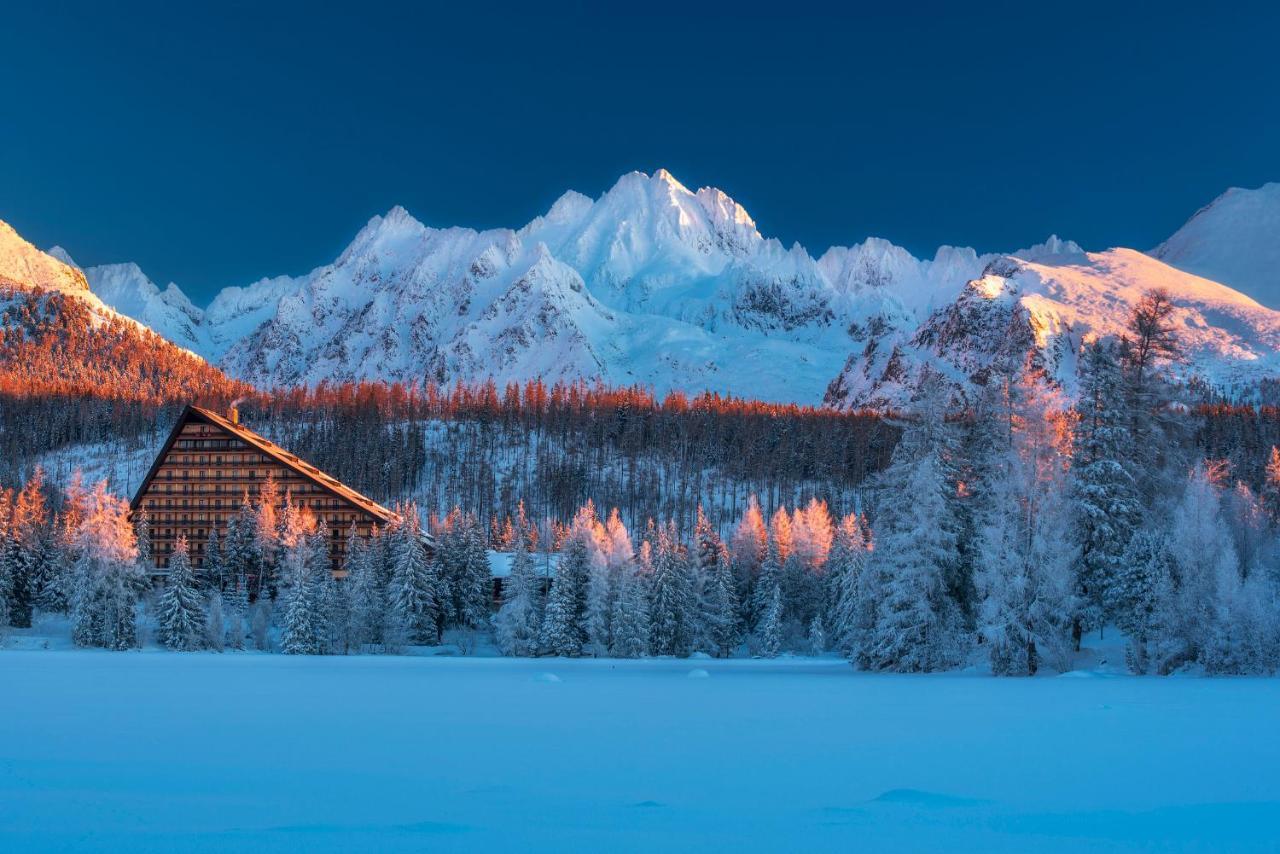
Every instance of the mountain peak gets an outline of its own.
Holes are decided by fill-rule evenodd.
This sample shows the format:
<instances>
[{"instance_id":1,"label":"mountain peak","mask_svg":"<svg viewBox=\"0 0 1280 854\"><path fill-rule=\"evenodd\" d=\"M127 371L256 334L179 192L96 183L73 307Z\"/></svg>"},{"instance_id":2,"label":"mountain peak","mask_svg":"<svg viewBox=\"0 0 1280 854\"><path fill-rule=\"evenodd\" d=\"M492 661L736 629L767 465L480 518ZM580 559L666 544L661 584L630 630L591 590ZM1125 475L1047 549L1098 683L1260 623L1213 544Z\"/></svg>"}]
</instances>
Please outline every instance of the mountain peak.
<instances>
[{"instance_id":1,"label":"mountain peak","mask_svg":"<svg viewBox=\"0 0 1280 854\"><path fill-rule=\"evenodd\" d=\"M1231 188L1194 214L1179 230L1149 253L1174 267L1226 284L1273 308L1280 308L1280 183L1273 182L1254 189Z\"/></svg>"},{"instance_id":2,"label":"mountain peak","mask_svg":"<svg viewBox=\"0 0 1280 854\"><path fill-rule=\"evenodd\" d=\"M61 291L84 295L89 289L84 274L77 268L53 256L43 252L20 236L14 228L5 221L0 220L0 283L8 283L22 287Z\"/></svg>"}]
</instances>

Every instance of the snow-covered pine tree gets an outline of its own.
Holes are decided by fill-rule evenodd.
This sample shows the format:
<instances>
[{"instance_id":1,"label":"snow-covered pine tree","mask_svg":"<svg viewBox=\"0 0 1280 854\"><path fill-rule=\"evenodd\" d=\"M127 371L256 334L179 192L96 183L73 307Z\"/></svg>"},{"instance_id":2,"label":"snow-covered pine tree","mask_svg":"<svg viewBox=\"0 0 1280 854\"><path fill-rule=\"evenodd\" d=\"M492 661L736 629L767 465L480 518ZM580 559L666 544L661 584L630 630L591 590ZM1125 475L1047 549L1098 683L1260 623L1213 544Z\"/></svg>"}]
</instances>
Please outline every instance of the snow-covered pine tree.
<instances>
[{"instance_id":1,"label":"snow-covered pine tree","mask_svg":"<svg viewBox=\"0 0 1280 854\"><path fill-rule=\"evenodd\" d=\"M741 641L739 622L739 605L737 599L737 586L727 553L722 551L709 582L704 600L706 604L704 615L707 638L712 652L715 656L723 658L731 657Z\"/></svg>"},{"instance_id":2,"label":"snow-covered pine tree","mask_svg":"<svg viewBox=\"0 0 1280 854\"><path fill-rule=\"evenodd\" d=\"M772 601L775 588L781 594L783 571L783 561L779 542L777 538L771 535L768 540L765 557L760 567L753 591L753 600L751 610L753 617L752 625L758 629L764 613Z\"/></svg>"},{"instance_id":3,"label":"snow-covered pine tree","mask_svg":"<svg viewBox=\"0 0 1280 854\"><path fill-rule=\"evenodd\" d=\"M829 563L837 564L840 579L835 618L832 634L837 649L859 668L870 668L869 652L882 594L882 577L868 565L871 548L871 531L864 518L856 518L850 515L843 521Z\"/></svg>"},{"instance_id":4,"label":"snow-covered pine tree","mask_svg":"<svg viewBox=\"0 0 1280 854\"><path fill-rule=\"evenodd\" d=\"M277 582L282 545L281 540L280 498L274 478L269 472L260 489L253 510L253 551L256 558L258 578L257 589L258 596L269 596L274 598L277 592Z\"/></svg>"},{"instance_id":5,"label":"snow-covered pine tree","mask_svg":"<svg viewBox=\"0 0 1280 854\"><path fill-rule=\"evenodd\" d=\"M636 658L648 655L651 632L649 601L648 578L640 573L635 567L625 567L618 577L618 592L613 604L612 625L612 643L609 651L611 655L621 658Z\"/></svg>"},{"instance_id":6,"label":"snow-covered pine tree","mask_svg":"<svg viewBox=\"0 0 1280 854\"><path fill-rule=\"evenodd\" d=\"M946 669L959 663L965 651L959 608L948 592L948 575L958 556L957 542L956 489L946 465L951 441L940 392L927 390L925 399L915 419L907 424L888 468L879 476L876 525L877 541L873 561L884 586L875 626L866 653L872 669L914 672Z\"/></svg>"},{"instance_id":7,"label":"snow-covered pine tree","mask_svg":"<svg viewBox=\"0 0 1280 854\"><path fill-rule=\"evenodd\" d=\"M782 609L781 592L780 587L774 586L770 595L769 602L761 616L757 630L759 654L764 657L771 658L777 657L781 651Z\"/></svg>"},{"instance_id":8,"label":"snow-covered pine tree","mask_svg":"<svg viewBox=\"0 0 1280 854\"><path fill-rule=\"evenodd\" d=\"M207 610L205 622L203 645L207 648L220 652L224 650L226 643L226 624L223 595L220 590L215 588L209 591L207 598Z\"/></svg>"},{"instance_id":9,"label":"snow-covered pine tree","mask_svg":"<svg viewBox=\"0 0 1280 854\"><path fill-rule=\"evenodd\" d=\"M30 627L42 576L44 572L43 560L45 556L41 547L48 516L44 491L44 475L41 467L37 467L13 501L8 536L11 551L8 557L9 619L12 626L21 628Z\"/></svg>"},{"instance_id":10,"label":"snow-covered pine tree","mask_svg":"<svg viewBox=\"0 0 1280 854\"><path fill-rule=\"evenodd\" d=\"M729 547L741 611L740 616L740 626L754 625L756 611L752 610L755 583L766 555L768 542L768 531L756 497L753 493L748 499L747 506L731 536Z\"/></svg>"},{"instance_id":11,"label":"snow-covered pine tree","mask_svg":"<svg viewBox=\"0 0 1280 854\"><path fill-rule=\"evenodd\" d=\"M286 654L318 655L326 652L326 629L325 598L326 576L330 575L328 546L325 527L322 522L318 529L287 540L282 561L282 576L288 576L286 608L281 625L281 649Z\"/></svg>"},{"instance_id":12,"label":"snow-covered pine tree","mask_svg":"<svg viewBox=\"0 0 1280 854\"><path fill-rule=\"evenodd\" d=\"M390 532L391 541L388 546L392 563L392 571L388 589L388 598L395 624L408 644L433 644L439 642L441 627L440 589L441 584L433 561L429 560L422 542L417 509L411 504L401 509L403 522Z\"/></svg>"},{"instance_id":13,"label":"snow-covered pine tree","mask_svg":"<svg viewBox=\"0 0 1280 854\"><path fill-rule=\"evenodd\" d=\"M1077 648L1084 632L1102 626L1106 617L1111 582L1119 574L1124 553L1140 512L1133 477L1127 466L1133 455L1124 391L1118 365L1110 346L1100 341L1085 346L1074 440L1075 452L1071 470L1075 537L1079 550L1075 581L1078 609L1072 629Z\"/></svg>"},{"instance_id":14,"label":"snow-covered pine tree","mask_svg":"<svg viewBox=\"0 0 1280 854\"><path fill-rule=\"evenodd\" d=\"M453 588L456 599L456 610L457 626L473 630L489 625L492 594L492 575L482 529L475 515L468 513L463 530L458 571Z\"/></svg>"},{"instance_id":15,"label":"snow-covered pine tree","mask_svg":"<svg viewBox=\"0 0 1280 854\"><path fill-rule=\"evenodd\" d=\"M1158 618L1160 629L1156 658L1157 671L1166 674L1195 662L1204 663L1204 655L1215 626L1221 618L1219 591L1234 592L1239 585L1239 565L1233 544L1221 517L1221 499L1210 470L1202 463L1196 465L1189 474L1182 497L1171 512L1168 545L1172 583L1163 586Z\"/></svg>"},{"instance_id":16,"label":"snow-covered pine tree","mask_svg":"<svg viewBox=\"0 0 1280 854\"><path fill-rule=\"evenodd\" d=\"M164 589L157 603L157 640L164 646L172 650L188 651L203 647L206 619L204 604L196 587L189 555L189 547L185 536L179 536L169 560L168 572Z\"/></svg>"},{"instance_id":17,"label":"snow-covered pine tree","mask_svg":"<svg viewBox=\"0 0 1280 854\"><path fill-rule=\"evenodd\" d=\"M136 621L137 592L141 587L137 564L137 550L134 532L128 520L128 503L107 492L106 481L101 481L84 501L85 515L76 522L72 545L76 556L71 597L72 638L77 645L122 650L136 647L138 643Z\"/></svg>"},{"instance_id":18,"label":"snow-covered pine tree","mask_svg":"<svg viewBox=\"0 0 1280 854\"><path fill-rule=\"evenodd\" d=\"M564 544L548 598L540 633L539 646L543 654L555 656L578 656L586 640L584 621L586 590L591 561L590 547L584 533L580 531L571 534Z\"/></svg>"},{"instance_id":19,"label":"snow-covered pine tree","mask_svg":"<svg viewBox=\"0 0 1280 854\"><path fill-rule=\"evenodd\" d=\"M1166 532L1161 529L1140 529L1131 537L1121 564L1121 571L1111 588L1117 627L1127 636L1126 663L1131 672L1139 675L1149 673L1152 666L1151 644L1159 634L1159 605L1172 578L1172 573Z\"/></svg>"},{"instance_id":20,"label":"snow-covered pine tree","mask_svg":"<svg viewBox=\"0 0 1280 854\"><path fill-rule=\"evenodd\" d=\"M510 572L502 588L502 604L495 618L495 632L497 645L504 655L527 657L536 655L538 650L538 635L541 624L541 597L540 582L530 554L527 529L521 504L519 508L513 536L513 552Z\"/></svg>"},{"instance_id":21,"label":"snow-covered pine tree","mask_svg":"<svg viewBox=\"0 0 1280 854\"><path fill-rule=\"evenodd\" d=\"M808 635L808 642L810 655L819 656L826 652L827 644L823 622L820 616L814 616L809 626Z\"/></svg>"},{"instance_id":22,"label":"snow-covered pine tree","mask_svg":"<svg viewBox=\"0 0 1280 854\"><path fill-rule=\"evenodd\" d=\"M227 579L224 552L216 527L210 530L204 553L202 577L197 578L207 589L221 591L226 585Z\"/></svg>"},{"instance_id":23,"label":"snow-covered pine tree","mask_svg":"<svg viewBox=\"0 0 1280 854\"><path fill-rule=\"evenodd\" d=\"M650 648L655 655L687 656L692 651L693 635L693 619L696 611L687 556L682 550L678 541L674 523L658 527L658 544L655 560L650 613L651 627Z\"/></svg>"}]
</instances>

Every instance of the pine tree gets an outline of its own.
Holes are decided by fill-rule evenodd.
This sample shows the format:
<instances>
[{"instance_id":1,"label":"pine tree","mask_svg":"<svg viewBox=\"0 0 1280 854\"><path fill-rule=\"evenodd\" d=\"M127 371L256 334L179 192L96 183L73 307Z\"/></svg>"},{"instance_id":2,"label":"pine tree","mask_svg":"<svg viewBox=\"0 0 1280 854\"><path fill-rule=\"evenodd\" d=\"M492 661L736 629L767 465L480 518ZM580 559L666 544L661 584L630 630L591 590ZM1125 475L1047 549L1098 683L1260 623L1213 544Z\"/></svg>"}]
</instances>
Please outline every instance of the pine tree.
<instances>
[{"instance_id":1,"label":"pine tree","mask_svg":"<svg viewBox=\"0 0 1280 854\"><path fill-rule=\"evenodd\" d=\"M226 621L224 611L224 603L222 593L218 589L214 589L209 592L207 600L207 612L205 621L204 646L210 649L220 652L224 650L226 641Z\"/></svg>"},{"instance_id":2,"label":"pine tree","mask_svg":"<svg viewBox=\"0 0 1280 854\"><path fill-rule=\"evenodd\" d=\"M40 548L43 530L47 520L43 470L37 466L33 474L13 501L8 534L10 552L7 558L9 624L21 628L30 627L43 571L42 563L44 556Z\"/></svg>"},{"instance_id":3,"label":"pine tree","mask_svg":"<svg viewBox=\"0 0 1280 854\"><path fill-rule=\"evenodd\" d=\"M388 587L388 600L398 628L407 643L418 644L433 644L439 641L441 609L440 582L434 563L429 560L422 543L416 507L403 508L404 522L391 531L389 547L392 564L391 578Z\"/></svg>"},{"instance_id":4,"label":"pine tree","mask_svg":"<svg viewBox=\"0 0 1280 854\"><path fill-rule=\"evenodd\" d=\"M589 546L584 536L580 533L569 536L564 546L547 602L540 634L539 645L543 654L557 656L578 656L586 640L583 622L585 607L585 591L590 564Z\"/></svg>"},{"instance_id":5,"label":"pine tree","mask_svg":"<svg viewBox=\"0 0 1280 854\"><path fill-rule=\"evenodd\" d=\"M283 575L288 578L286 607L281 627L281 645L283 653L315 655L326 653L326 621L324 593L330 571L326 530L322 524L318 530L288 540L283 556L282 565Z\"/></svg>"},{"instance_id":6,"label":"pine tree","mask_svg":"<svg viewBox=\"0 0 1280 854\"><path fill-rule=\"evenodd\" d=\"M522 504L519 510L513 541L514 550L510 573L503 586L503 601L495 620L496 643L503 655L526 657L536 655L538 648L538 634L541 622L540 591L539 580L529 553L527 533Z\"/></svg>"},{"instance_id":7,"label":"pine tree","mask_svg":"<svg viewBox=\"0 0 1280 854\"><path fill-rule=\"evenodd\" d=\"M818 656L822 655L826 650L827 646L826 637L821 617L815 615L810 624L808 634L809 650L811 655Z\"/></svg>"},{"instance_id":8,"label":"pine tree","mask_svg":"<svg viewBox=\"0 0 1280 854\"><path fill-rule=\"evenodd\" d=\"M1111 585L1121 570L1121 562L1139 512L1133 478L1125 463L1132 458L1132 442L1126 423L1126 409L1118 366L1110 348L1099 341L1086 346L1074 443L1076 450L1072 471L1076 540L1079 550L1075 585L1079 608L1072 631L1078 648L1083 632L1103 626Z\"/></svg>"},{"instance_id":9,"label":"pine tree","mask_svg":"<svg viewBox=\"0 0 1280 854\"><path fill-rule=\"evenodd\" d=\"M157 611L157 640L171 650L188 651L202 648L206 621L205 611L199 594L196 589L189 556L188 544L185 536L179 536L169 560L169 569L164 590L158 602Z\"/></svg>"},{"instance_id":10,"label":"pine tree","mask_svg":"<svg viewBox=\"0 0 1280 854\"><path fill-rule=\"evenodd\" d=\"M123 500L109 494L103 480L84 501L84 517L76 520L71 543L75 556L71 602L72 638L77 645L122 650L137 647L136 607L138 590L142 587L138 573L136 539L128 518L128 505Z\"/></svg>"},{"instance_id":11,"label":"pine tree","mask_svg":"<svg viewBox=\"0 0 1280 854\"><path fill-rule=\"evenodd\" d=\"M752 625L758 627L772 601L775 589L781 595L783 569L780 546L777 538L770 535L764 560L760 567L759 574L754 586L751 612L753 616Z\"/></svg>"},{"instance_id":12,"label":"pine tree","mask_svg":"<svg viewBox=\"0 0 1280 854\"><path fill-rule=\"evenodd\" d=\"M730 657L741 641L738 616L737 586L727 554L722 553L711 578L706 599L706 619L707 635L714 654L722 658Z\"/></svg>"},{"instance_id":13,"label":"pine tree","mask_svg":"<svg viewBox=\"0 0 1280 854\"><path fill-rule=\"evenodd\" d=\"M658 528L658 546L655 561L650 617L651 621L651 650L656 655L688 656L691 651L693 640L693 617L695 609L687 564L688 557L681 552L673 524Z\"/></svg>"},{"instance_id":14,"label":"pine tree","mask_svg":"<svg viewBox=\"0 0 1280 854\"><path fill-rule=\"evenodd\" d=\"M1130 539L1121 566L1121 571L1112 588L1117 627L1127 636L1126 663L1131 673L1142 674L1149 673L1152 665L1152 644L1159 635L1159 605L1172 578L1168 546L1163 532L1156 530L1140 530Z\"/></svg>"},{"instance_id":15,"label":"pine tree","mask_svg":"<svg viewBox=\"0 0 1280 854\"><path fill-rule=\"evenodd\" d=\"M759 643L759 655L768 658L774 658L778 656L781 650L782 611L781 592L779 587L773 587L768 604L761 617L758 629Z\"/></svg>"},{"instance_id":16,"label":"pine tree","mask_svg":"<svg viewBox=\"0 0 1280 854\"><path fill-rule=\"evenodd\" d=\"M636 658L648 655L651 630L649 606L649 594L645 577L632 567L627 567L620 575L617 595L614 602L611 624L613 628L610 655L621 658Z\"/></svg>"},{"instance_id":17,"label":"pine tree","mask_svg":"<svg viewBox=\"0 0 1280 854\"><path fill-rule=\"evenodd\" d=\"M945 455L949 450L948 431L937 399L928 397L916 420L908 424L878 485L877 546L872 559L883 586L876 622L865 653L873 670L932 671L954 667L963 655L960 611L948 590L947 577L958 556L957 542L956 491L947 471Z\"/></svg>"}]
</instances>

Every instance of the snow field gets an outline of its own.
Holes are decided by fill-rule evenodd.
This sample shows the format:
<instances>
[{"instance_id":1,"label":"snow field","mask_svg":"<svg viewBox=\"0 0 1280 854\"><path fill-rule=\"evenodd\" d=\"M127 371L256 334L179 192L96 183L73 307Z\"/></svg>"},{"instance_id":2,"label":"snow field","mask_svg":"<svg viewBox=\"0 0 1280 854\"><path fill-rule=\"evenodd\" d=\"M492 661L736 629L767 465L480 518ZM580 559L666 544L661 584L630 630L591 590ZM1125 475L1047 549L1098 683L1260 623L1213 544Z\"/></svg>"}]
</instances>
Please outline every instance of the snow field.
<instances>
[{"instance_id":1,"label":"snow field","mask_svg":"<svg viewBox=\"0 0 1280 854\"><path fill-rule=\"evenodd\" d=\"M922 677L857 675L840 659L612 661L393 657L292 657L271 655L6 651L0 654L4 735L0 742L0 849L12 851L854 851L1274 851L1280 808L1280 680L1104 677L999 679L959 674Z\"/></svg>"}]
</instances>

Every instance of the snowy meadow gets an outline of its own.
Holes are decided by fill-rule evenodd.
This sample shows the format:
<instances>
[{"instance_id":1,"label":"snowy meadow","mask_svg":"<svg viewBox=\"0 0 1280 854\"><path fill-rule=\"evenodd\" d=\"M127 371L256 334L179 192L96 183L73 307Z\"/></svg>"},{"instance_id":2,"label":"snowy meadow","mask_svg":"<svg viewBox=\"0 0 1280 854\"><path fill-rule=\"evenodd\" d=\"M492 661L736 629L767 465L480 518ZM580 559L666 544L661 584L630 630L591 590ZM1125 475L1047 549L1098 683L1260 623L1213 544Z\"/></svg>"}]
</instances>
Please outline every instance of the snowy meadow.
<instances>
[{"instance_id":1,"label":"snowy meadow","mask_svg":"<svg viewBox=\"0 0 1280 854\"><path fill-rule=\"evenodd\" d=\"M9 851L602 851L938 851L1273 851L1280 810L1279 679L1128 678L1097 673L1013 680L971 675L864 674L835 657L758 660L594 660L362 656L308 657L255 654L8 650L0 654L6 736L0 742L0 847Z\"/></svg>"}]
</instances>

